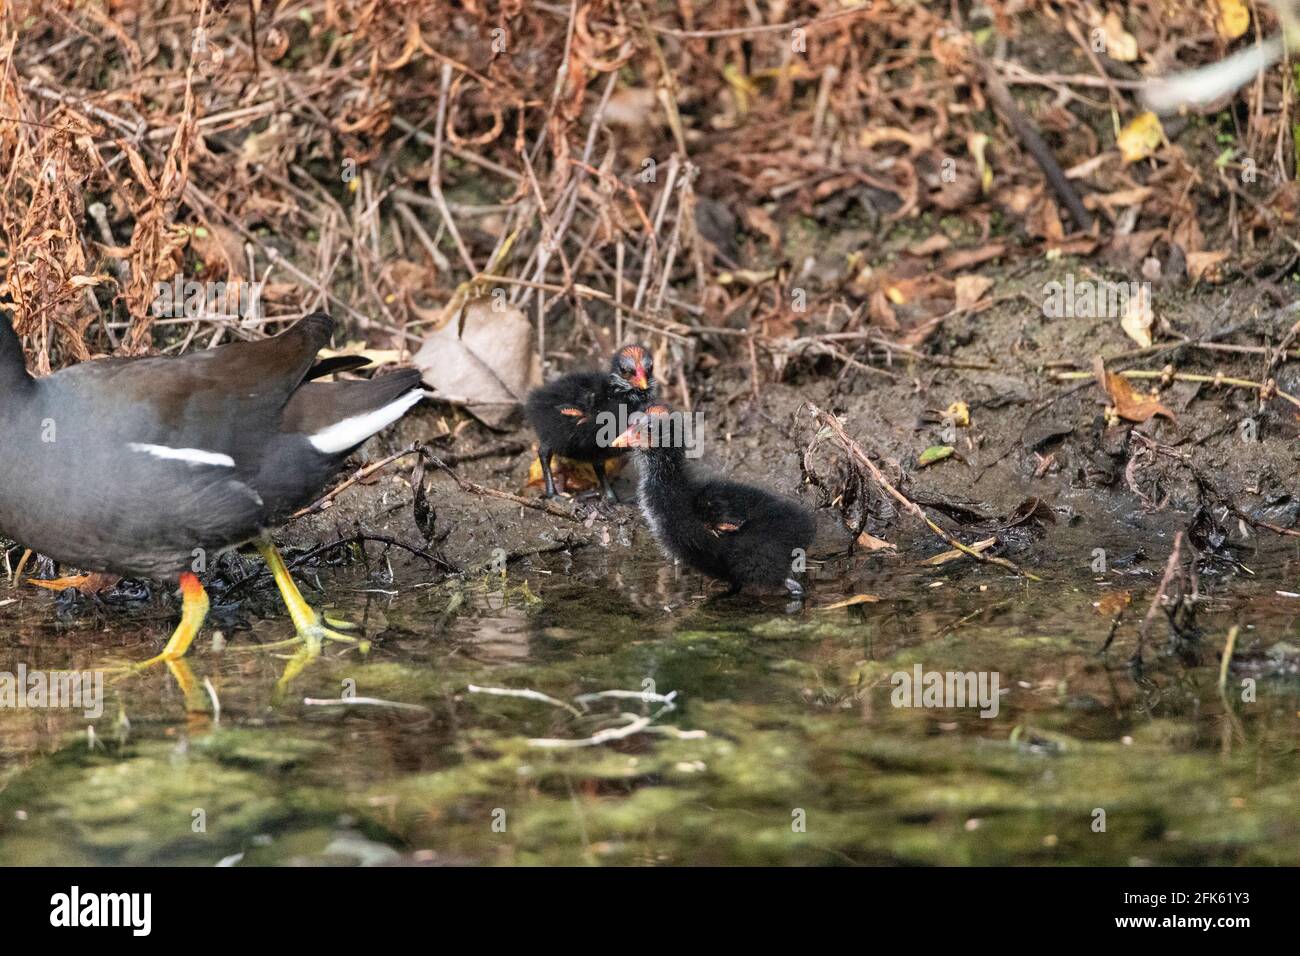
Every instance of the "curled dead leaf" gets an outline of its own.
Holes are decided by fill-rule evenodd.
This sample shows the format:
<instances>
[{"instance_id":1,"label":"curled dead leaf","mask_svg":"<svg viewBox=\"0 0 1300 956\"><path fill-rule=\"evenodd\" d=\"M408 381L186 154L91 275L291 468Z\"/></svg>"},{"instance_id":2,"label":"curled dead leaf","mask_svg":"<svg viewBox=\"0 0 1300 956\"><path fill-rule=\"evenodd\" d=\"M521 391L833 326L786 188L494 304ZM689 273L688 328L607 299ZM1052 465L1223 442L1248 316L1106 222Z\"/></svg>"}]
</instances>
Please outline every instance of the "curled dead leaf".
<instances>
[{"instance_id":1,"label":"curled dead leaf","mask_svg":"<svg viewBox=\"0 0 1300 956\"><path fill-rule=\"evenodd\" d=\"M1150 347L1153 342L1152 330L1155 322L1154 312L1152 308L1149 286L1137 284L1138 294L1127 297L1121 321L1121 328L1136 343L1143 348Z\"/></svg>"},{"instance_id":2,"label":"curled dead leaf","mask_svg":"<svg viewBox=\"0 0 1300 956\"><path fill-rule=\"evenodd\" d=\"M541 371L533 341L533 325L518 308L509 305L499 306L496 297L487 296L467 302L460 321L450 321L429 334L412 361L422 371L425 383L436 391L434 398L466 406L475 417L491 428L502 428L522 402L531 387L541 381Z\"/></svg>"},{"instance_id":3,"label":"curled dead leaf","mask_svg":"<svg viewBox=\"0 0 1300 956\"><path fill-rule=\"evenodd\" d=\"M1117 416L1126 420L1139 423L1144 422L1156 415L1162 415L1172 422L1177 422L1174 414L1153 395L1142 395L1137 393L1126 378L1105 369L1103 361L1099 355L1094 361L1094 374L1113 406Z\"/></svg>"}]
</instances>

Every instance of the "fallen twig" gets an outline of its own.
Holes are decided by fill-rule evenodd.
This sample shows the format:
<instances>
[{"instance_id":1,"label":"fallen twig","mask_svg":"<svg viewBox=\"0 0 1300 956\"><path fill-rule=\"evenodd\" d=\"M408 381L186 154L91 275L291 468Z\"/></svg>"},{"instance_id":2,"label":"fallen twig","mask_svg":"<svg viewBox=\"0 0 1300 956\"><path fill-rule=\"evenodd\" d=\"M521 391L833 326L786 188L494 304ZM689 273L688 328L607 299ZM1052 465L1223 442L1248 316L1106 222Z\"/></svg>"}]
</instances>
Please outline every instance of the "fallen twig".
<instances>
[{"instance_id":1,"label":"fallen twig","mask_svg":"<svg viewBox=\"0 0 1300 956\"><path fill-rule=\"evenodd\" d=\"M877 484L899 502L907 512L923 522L930 531L945 541L949 546L978 561L1003 567L1030 580L1041 581L1039 577L1021 568L1010 560L977 551L962 543L935 523L921 507L904 495L893 486L858 443L848 435L843 426L835 416L821 410L812 404L810 408L818 423L832 430L841 445L851 456L868 470Z\"/></svg>"},{"instance_id":2,"label":"fallen twig","mask_svg":"<svg viewBox=\"0 0 1300 956\"><path fill-rule=\"evenodd\" d=\"M1244 379L1225 376L1220 373L1213 375L1174 372L1167 370L1126 370L1115 374L1134 379L1167 379L1173 381L1190 382L1222 386L1253 389L1259 392L1263 401L1274 395L1300 408L1300 398L1278 389L1273 381L1262 383ZM1075 381L1093 379L1097 376L1093 371L1054 372L1053 377L1060 381Z\"/></svg>"},{"instance_id":3,"label":"fallen twig","mask_svg":"<svg viewBox=\"0 0 1300 956\"><path fill-rule=\"evenodd\" d=\"M370 476L393 462L412 454L420 453L420 447L413 445L400 452L397 452L369 465L360 468L345 480L323 495L311 504L293 513L290 519L297 519L312 513L324 510L331 505L334 499L346 489Z\"/></svg>"}]
</instances>

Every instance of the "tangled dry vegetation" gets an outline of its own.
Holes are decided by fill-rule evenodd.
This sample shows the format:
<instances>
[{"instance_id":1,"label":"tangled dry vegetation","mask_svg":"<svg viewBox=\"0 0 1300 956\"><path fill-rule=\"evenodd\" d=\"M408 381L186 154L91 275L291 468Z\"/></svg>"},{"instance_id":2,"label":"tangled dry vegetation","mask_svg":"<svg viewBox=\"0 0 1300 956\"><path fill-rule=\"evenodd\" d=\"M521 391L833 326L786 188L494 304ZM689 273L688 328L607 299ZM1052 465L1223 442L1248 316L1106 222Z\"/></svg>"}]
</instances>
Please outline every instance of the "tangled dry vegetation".
<instances>
[{"instance_id":1,"label":"tangled dry vegetation","mask_svg":"<svg viewBox=\"0 0 1300 956\"><path fill-rule=\"evenodd\" d=\"M1284 62L1211 107L1152 126L1136 95L1141 79L1211 62L1278 31L1272 8L1237 2L994 0L958 21L948 4L601 0L533 2L71 0L0 4L0 172L3 176L3 290L40 372L96 354L177 350L265 334L317 307L351 321L372 345L406 355L481 297L494 307L477 315L488 331L468 351L490 369L534 353L553 359L605 350L631 329L674 356L676 369L738 361L759 380L811 359L863 369L889 351L934 352L934 331L951 315L985 308L997 298L980 270L1067 254L1127 279L1214 283L1243 274L1287 277L1297 258L1295 71ZM154 315L155 287L176 277L262 287L256 314ZM452 399L472 402L473 382L431 383ZM850 225L873 240L840 250L830 239ZM537 373L530 365L501 383L512 392ZM530 340L498 362L517 328ZM509 331L489 327L497 314L516 318ZM686 375L669 385L689 404Z\"/></svg>"}]
</instances>

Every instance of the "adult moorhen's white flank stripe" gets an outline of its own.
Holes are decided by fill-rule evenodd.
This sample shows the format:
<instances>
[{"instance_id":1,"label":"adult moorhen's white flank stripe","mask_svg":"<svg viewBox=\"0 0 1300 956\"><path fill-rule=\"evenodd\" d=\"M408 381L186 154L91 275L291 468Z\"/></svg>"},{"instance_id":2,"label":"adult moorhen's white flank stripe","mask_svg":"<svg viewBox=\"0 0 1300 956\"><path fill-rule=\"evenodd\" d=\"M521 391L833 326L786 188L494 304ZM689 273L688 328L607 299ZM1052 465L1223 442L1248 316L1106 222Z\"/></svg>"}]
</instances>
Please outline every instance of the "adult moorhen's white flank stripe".
<instances>
[{"instance_id":1,"label":"adult moorhen's white flank stripe","mask_svg":"<svg viewBox=\"0 0 1300 956\"><path fill-rule=\"evenodd\" d=\"M423 397L417 370L405 370L363 381L324 383L312 380L366 362L351 356L316 362L318 350L328 344L334 323L327 314L314 313L271 340L231 344L178 357L101 360L81 363L39 380L28 374L19 340L5 312L0 316L0 532L37 552L81 569L181 582L184 606L181 625L157 660L175 661L185 652L206 615L207 597L192 570L202 553L209 561L222 551L255 540L270 565L300 637L315 651L323 638L349 639L331 630L300 596L266 531L314 499L353 449L400 417Z\"/></svg>"}]
</instances>

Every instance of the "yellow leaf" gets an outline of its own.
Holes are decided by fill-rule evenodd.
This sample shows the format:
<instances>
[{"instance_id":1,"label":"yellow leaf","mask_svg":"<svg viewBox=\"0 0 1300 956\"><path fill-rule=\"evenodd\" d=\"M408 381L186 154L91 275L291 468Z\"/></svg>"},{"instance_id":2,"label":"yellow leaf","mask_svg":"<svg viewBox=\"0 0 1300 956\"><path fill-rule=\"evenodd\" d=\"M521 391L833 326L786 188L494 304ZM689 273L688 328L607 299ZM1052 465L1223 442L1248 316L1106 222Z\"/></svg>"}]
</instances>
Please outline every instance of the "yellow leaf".
<instances>
[{"instance_id":1,"label":"yellow leaf","mask_svg":"<svg viewBox=\"0 0 1300 956\"><path fill-rule=\"evenodd\" d=\"M945 417L951 419L956 427L969 427L970 423L970 414L968 405L963 401L955 401L949 405L945 412Z\"/></svg>"},{"instance_id":2,"label":"yellow leaf","mask_svg":"<svg viewBox=\"0 0 1300 956\"><path fill-rule=\"evenodd\" d=\"M563 493L572 495L599 488L599 482L592 465L586 462L575 461L553 453L551 463L552 476L557 488ZM528 479L525 487L534 488L541 488L545 486L539 458L534 453L531 457ZM611 478L620 471L623 465L623 459L615 458L606 462L606 474Z\"/></svg>"},{"instance_id":3,"label":"yellow leaf","mask_svg":"<svg viewBox=\"0 0 1300 956\"><path fill-rule=\"evenodd\" d=\"M1218 28L1223 37L1229 39L1235 39L1244 35L1250 25L1250 13L1243 0L1218 0L1219 11Z\"/></svg>"},{"instance_id":4,"label":"yellow leaf","mask_svg":"<svg viewBox=\"0 0 1300 956\"><path fill-rule=\"evenodd\" d=\"M1156 114L1148 111L1139 115L1122 130L1117 139L1117 144L1125 163L1137 162L1152 155L1164 140L1163 129Z\"/></svg>"},{"instance_id":5,"label":"yellow leaf","mask_svg":"<svg viewBox=\"0 0 1300 956\"><path fill-rule=\"evenodd\" d=\"M1115 60L1125 62L1133 62L1138 58L1137 42L1133 35L1127 32L1119 15L1112 10L1105 17L1102 27L1106 44L1106 55Z\"/></svg>"}]
</instances>

